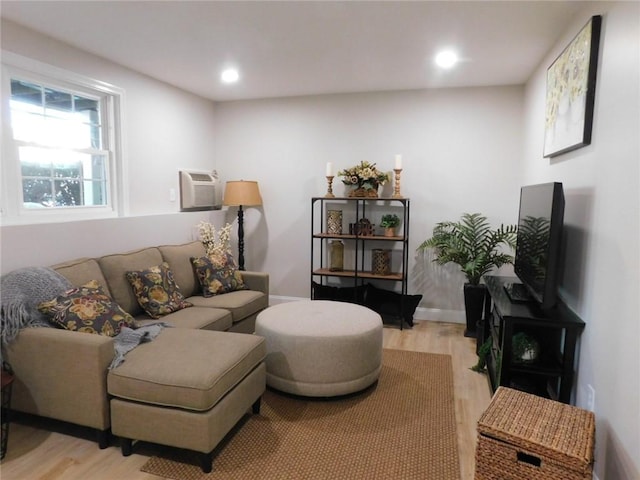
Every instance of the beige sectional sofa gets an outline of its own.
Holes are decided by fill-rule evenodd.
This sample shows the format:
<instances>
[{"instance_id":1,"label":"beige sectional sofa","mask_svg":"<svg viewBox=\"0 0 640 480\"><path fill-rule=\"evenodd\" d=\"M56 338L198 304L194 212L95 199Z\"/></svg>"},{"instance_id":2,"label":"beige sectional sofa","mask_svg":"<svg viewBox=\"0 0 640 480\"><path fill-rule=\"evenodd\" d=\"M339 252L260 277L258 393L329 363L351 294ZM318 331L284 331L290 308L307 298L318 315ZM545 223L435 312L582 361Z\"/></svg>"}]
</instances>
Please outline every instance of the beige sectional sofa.
<instances>
[{"instance_id":1,"label":"beige sectional sofa","mask_svg":"<svg viewBox=\"0 0 640 480\"><path fill-rule=\"evenodd\" d=\"M123 365L111 370L107 369L114 356L114 338L53 328L24 328L6 351L6 359L12 365L16 378L13 390L12 409L90 427L97 430L101 449L108 445L109 432L115 415L118 424L113 433L124 438L123 453L130 453L131 439L144 440L195 450L207 454L252 405L257 412L260 398L265 388L264 341L261 337L240 334L253 333L257 314L268 306L269 278L265 273L241 271L247 289L230 292L206 298L201 295L201 288L190 259L206 255L200 241L187 244L153 247L130 252L75 260L52 267L77 287L95 279L117 303L141 324L157 321L147 316L141 308L125 275L127 271L145 269L167 261L182 294L195 306L176 311L160 319L176 328L165 328L155 340L140 345L126 355ZM156 420L153 428L143 426L152 418Z\"/></svg>"}]
</instances>

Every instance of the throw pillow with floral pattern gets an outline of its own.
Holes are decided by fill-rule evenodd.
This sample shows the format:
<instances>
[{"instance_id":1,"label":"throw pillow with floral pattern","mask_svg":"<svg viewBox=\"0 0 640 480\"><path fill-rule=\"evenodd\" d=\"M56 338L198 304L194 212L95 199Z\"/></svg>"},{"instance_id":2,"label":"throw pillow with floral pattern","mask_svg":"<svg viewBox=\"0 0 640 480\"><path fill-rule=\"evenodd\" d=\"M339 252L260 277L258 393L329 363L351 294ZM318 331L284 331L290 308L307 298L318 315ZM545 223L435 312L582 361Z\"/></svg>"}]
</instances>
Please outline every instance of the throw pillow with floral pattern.
<instances>
[{"instance_id":1,"label":"throw pillow with floral pattern","mask_svg":"<svg viewBox=\"0 0 640 480\"><path fill-rule=\"evenodd\" d=\"M202 288L203 296L208 297L233 291L247 289L241 274L233 257L230 253L225 252L201 257L192 257L191 260L195 269L196 274Z\"/></svg>"},{"instance_id":2,"label":"throw pillow with floral pattern","mask_svg":"<svg viewBox=\"0 0 640 480\"><path fill-rule=\"evenodd\" d=\"M134 318L126 312L110 297L106 294L104 290L95 279L80 287L69 290L56 298L38 305L38 310L49 317L49 321L56 326L69 330L102 335L112 337L117 335L123 325L134 329Z\"/></svg>"},{"instance_id":3,"label":"throw pillow with floral pattern","mask_svg":"<svg viewBox=\"0 0 640 480\"><path fill-rule=\"evenodd\" d=\"M135 295L139 304L148 315L152 318L157 319L163 316L181 309L193 306L191 303L186 301L174 279L173 274L169 267L168 263L164 262L160 265L152 267L145 270L126 272L126 276L133 289Z\"/></svg>"}]
</instances>

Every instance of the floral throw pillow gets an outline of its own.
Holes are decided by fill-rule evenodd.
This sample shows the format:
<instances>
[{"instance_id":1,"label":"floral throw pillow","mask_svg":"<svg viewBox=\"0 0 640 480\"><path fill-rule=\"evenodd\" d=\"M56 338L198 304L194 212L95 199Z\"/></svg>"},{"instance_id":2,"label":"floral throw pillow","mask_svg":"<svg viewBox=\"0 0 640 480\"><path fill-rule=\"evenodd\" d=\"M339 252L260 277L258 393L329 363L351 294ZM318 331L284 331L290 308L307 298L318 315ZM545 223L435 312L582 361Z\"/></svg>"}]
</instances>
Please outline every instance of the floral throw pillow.
<instances>
[{"instance_id":1,"label":"floral throw pillow","mask_svg":"<svg viewBox=\"0 0 640 480\"><path fill-rule=\"evenodd\" d=\"M233 256L227 252L209 256L205 256L197 258L192 256L191 260L195 269L197 277L201 285L204 297L208 297L233 291L247 289Z\"/></svg>"},{"instance_id":2,"label":"floral throw pillow","mask_svg":"<svg viewBox=\"0 0 640 480\"><path fill-rule=\"evenodd\" d=\"M193 305L186 301L175 281L172 273L167 262L163 262L161 265L155 266L145 270L127 272L126 276L133 289L135 295L139 304L148 315L155 319L184 308L190 307Z\"/></svg>"},{"instance_id":3,"label":"floral throw pillow","mask_svg":"<svg viewBox=\"0 0 640 480\"><path fill-rule=\"evenodd\" d=\"M69 330L96 334L113 337L119 333L123 325L134 329L134 319L107 295L96 280L92 280L81 287L69 290L54 299L38 304L38 310L49 317L49 321L56 326Z\"/></svg>"}]
</instances>

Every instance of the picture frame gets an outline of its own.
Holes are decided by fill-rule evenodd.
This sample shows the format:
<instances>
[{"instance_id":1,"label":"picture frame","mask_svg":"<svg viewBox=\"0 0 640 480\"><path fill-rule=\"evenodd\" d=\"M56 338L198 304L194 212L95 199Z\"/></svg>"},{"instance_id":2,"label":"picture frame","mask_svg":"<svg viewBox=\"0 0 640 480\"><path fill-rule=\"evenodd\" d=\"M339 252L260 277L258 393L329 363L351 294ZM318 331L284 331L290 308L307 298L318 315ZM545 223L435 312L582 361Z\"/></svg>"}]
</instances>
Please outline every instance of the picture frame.
<instances>
[{"instance_id":1,"label":"picture frame","mask_svg":"<svg viewBox=\"0 0 640 480\"><path fill-rule=\"evenodd\" d=\"M553 157L578 149L591 143L597 68L602 16L592 16L591 18L547 70L546 86L545 123L543 156L546 158Z\"/></svg>"}]
</instances>

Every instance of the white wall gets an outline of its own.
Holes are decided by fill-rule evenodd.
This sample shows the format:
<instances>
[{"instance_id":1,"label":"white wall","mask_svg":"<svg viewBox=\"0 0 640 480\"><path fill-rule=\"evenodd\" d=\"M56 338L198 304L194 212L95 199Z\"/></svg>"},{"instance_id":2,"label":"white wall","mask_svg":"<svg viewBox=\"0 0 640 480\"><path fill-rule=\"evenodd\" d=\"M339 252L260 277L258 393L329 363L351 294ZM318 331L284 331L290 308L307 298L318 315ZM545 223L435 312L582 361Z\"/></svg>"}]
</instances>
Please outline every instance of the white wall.
<instances>
[{"instance_id":1,"label":"white wall","mask_svg":"<svg viewBox=\"0 0 640 480\"><path fill-rule=\"evenodd\" d=\"M201 218L216 219L220 215L179 213L179 198L173 202L169 200L169 189L179 192L178 171L183 168L210 171L216 167L213 154L214 106L211 102L29 30L9 21L2 20L1 43L3 50L30 58L120 87L125 90L123 146L128 172L129 213L134 219L117 219L105 222L70 222L62 225L2 226L0 232L2 236L1 272L22 266L37 264L48 264L82 255L90 256L154 244L179 242L191 239L193 235L188 218L196 222ZM135 234L135 226L148 225L147 229ZM152 221L141 216L153 215Z\"/></svg>"},{"instance_id":2,"label":"white wall","mask_svg":"<svg viewBox=\"0 0 640 480\"><path fill-rule=\"evenodd\" d=\"M457 219L462 212L483 212L494 223L516 223L520 185L523 91L522 87L502 87L335 95L221 103L216 105L215 151L217 162L227 179L251 179L259 182L264 201L262 210L247 209L248 228L245 234L247 267L270 272L272 294L307 298L310 287L310 198L326 193L325 166L331 160L336 171L369 160L385 171L392 171L395 153L403 154L402 194L411 198L409 293L423 293L422 307L430 309L430 318L439 313L448 318L461 318L463 276L454 269L434 271L432 263L415 254L416 247L429 236L436 222ZM344 186L337 177L334 181L334 194L344 194ZM393 192L388 184L386 196Z\"/></svg>"},{"instance_id":3,"label":"white wall","mask_svg":"<svg viewBox=\"0 0 640 480\"><path fill-rule=\"evenodd\" d=\"M577 385L577 405L586 407L586 385L595 387L596 439L596 472L600 479L640 479L640 335L638 309L640 305L640 197L640 139L640 4L633 2L606 2L593 5L579 17L542 63L526 86L524 171L527 184L553 180L563 182L566 196L565 225L568 236L565 272L562 282L562 296L587 324L582 336ZM601 48L597 81L592 144L551 160L542 158L546 69L591 16L603 14Z\"/></svg>"}]
</instances>

